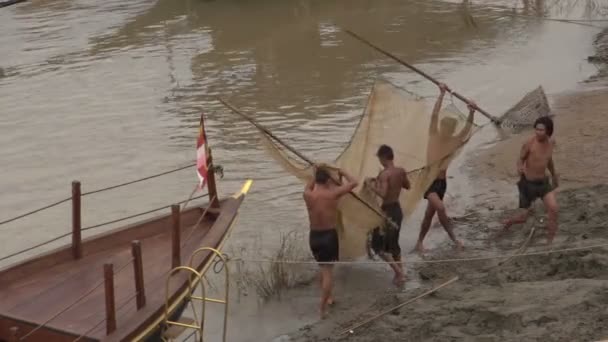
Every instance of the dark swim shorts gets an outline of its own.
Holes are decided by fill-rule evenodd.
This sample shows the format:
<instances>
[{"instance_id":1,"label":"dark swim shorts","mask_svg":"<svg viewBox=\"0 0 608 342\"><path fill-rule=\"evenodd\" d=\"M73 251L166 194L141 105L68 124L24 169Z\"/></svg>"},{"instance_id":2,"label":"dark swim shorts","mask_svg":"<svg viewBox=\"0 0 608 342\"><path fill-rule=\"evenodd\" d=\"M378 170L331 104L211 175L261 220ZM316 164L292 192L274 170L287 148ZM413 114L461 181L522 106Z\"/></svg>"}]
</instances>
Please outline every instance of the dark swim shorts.
<instances>
[{"instance_id":1,"label":"dark swim shorts","mask_svg":"<svg viewBox=\"0 0 608 342\"><path fill-rule=\"evenodd\" d=\"M548 177L544 177L543 179L535 180L527 180L524 175L521 175L520 179L517 184L519 192L519 208L530 208L531 204L538 198L542 199L547 194L553 190Z\"/></svg>"},{"instance_id":2,"label":"dark swim shorts","mask_svg":"<svg viewBox=\"0 0 608 342\"><path fill-rule=\"evenodd\" d=\"M393 202L382 206L382 209L388 218L398 226L394 227L386 222L383 232L380 227L373 229L372 236L371 247L377 254L384 253L390 253L395 258L399 258L401 255L401 249L399 243L400 228L403 220L403 214L399 202Z\"/></svg>"},{"instance_id":3,"label":"dark swim shorts","mask_svg":"<svg viewBox=\"0 0 608 342\"><path fill-rule=\"evenodd\" d=\"M339 260L339 241L336 229L315 230L311 229L309 236L309 243L312 254L317 262L330 262Z\"/></svg>"},{"instance_id":4,"label":"dark swim shorts","mask_svg":"<svg viewBox=\"0 0 608 342\"><path fill-rule=\"evenodd\" d=\"M426 199L430 193L437 193L440 199L444 200L443 199L447 189L447 183L446 179L435 179L431 185L427 190L424 195L425 200Z\"/></svg>"}]
</instances>

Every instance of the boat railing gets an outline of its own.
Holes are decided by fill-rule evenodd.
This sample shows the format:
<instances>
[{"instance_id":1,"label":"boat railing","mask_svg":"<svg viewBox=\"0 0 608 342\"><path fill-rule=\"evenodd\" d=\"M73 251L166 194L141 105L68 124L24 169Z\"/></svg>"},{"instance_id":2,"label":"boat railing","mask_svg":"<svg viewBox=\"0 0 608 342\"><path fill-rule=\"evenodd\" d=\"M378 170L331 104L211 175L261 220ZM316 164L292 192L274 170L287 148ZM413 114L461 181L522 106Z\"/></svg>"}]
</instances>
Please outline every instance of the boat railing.
<instances>
[{"instance_id":1,"label":"boat railing","mask_svg":"<svg viewBox=\"0 0 608 342\"><path fill-rule=\"evenodd\" d=\"M141 244L137 239L131 242L132 256L128 261L116 268L113 263L104 263L103 268L103 278L85 293L40 324L36 325L33 329L16 339L16 341L24 341L33 334L85 299L105 284L106 313L104 318L98 321L89 329L74 339L73 342L81 341L98 328L105 322L106 335L116 331L117 325L116 319L117 313L135 300L137 310L142 309L146 304ZM181 248L185 246L191 238L193 233L207 215L211 205L205 208L194 225L190 228L190 232L185 239L181 239L180 204L175 204L170 206L172 210L172 223L171 227L172 251L171 268L146 282L147 287L157 284L164 279L167 283L167 291L171 275L184 268L193 269L194 256L206 251L216 255L213 264L221 262L226 273L226 298L222 300L207 298L204 285L201 281L203 296L199 297L192 294L197 279L206 279L204 272L197 272L199 278L188 278L188 285L189 291L186 300L196 299L203 301L203 310L201 318L197 326L202 327L204 319L204 302L224 303L226 306L224 318L226 320L227 316L228 291L229 287L228 280L228 273L225 256L215 249L205 247L197 249L191 256L187 266L183 266L181 258ZM134 283L135 287L132 295L117 305L114 296L114 277L126 268L133 263L135 279ZM164 319L163 327L168 328L175 322ZM168 317L166 309L164 317ZM215 195L210 201L214 201ZM224 328L227 322L225 321Z\"/></svg>"},{"instance_id":2,"label":"boat railing","mask_svg":"<svg viewBox=\"0 0 608 342\"><path fill-rule=\"evenodd\" d=\"M72 181L72 196L63 199L0 222L0 226L16 221L47 210L67 202L72 202L72 231L58 236L43 242L4 256L0 257L0 262L33 250L67 237L72 235L72 245L74 257L79 259L82 255L81 244L81 232L90 230L153 213L170 208L173 205L166 205L131 215L114 219L101 223L85 227L81 227L81 198L87 196L119 188L166 175L193 167L197 164L190 164L185 166L180 167L148 176L141 178L85 192L81 192L81 183L78 181ZM194 191L190 198L176 203L178 205L185 204L184 208L190 200L194 200L209 196L209 193L193 197ZM213 167L213 171L223 177L223 169L220 165Z\"/></svg>"}]
</instances>

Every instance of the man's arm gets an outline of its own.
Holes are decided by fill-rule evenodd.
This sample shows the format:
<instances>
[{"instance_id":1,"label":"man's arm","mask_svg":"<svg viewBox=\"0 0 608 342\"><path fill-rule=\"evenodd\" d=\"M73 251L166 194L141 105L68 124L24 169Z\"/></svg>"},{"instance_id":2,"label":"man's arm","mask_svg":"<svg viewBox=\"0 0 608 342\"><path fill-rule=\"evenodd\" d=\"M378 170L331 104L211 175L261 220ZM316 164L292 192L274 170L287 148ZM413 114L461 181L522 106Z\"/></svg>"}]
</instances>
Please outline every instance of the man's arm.
<instances>
[{"instance_id":1,"label":"man's arm","mask_svg":"<svg viewBox=\"0 0 608 342\"><path fill-rule=\"evenodd\" d=\"M458 135L458 139L460 140L465 138L470 132L472 128L474 121L474 114L477 108L476 104L473 102L469 102L468 104L469 114L465 126Z\"/></svg>"},{"instance_id":2,"label":"man's arm","mask_svg":"<svg viewBox=\"0 0 608 342\"><path fill-rule=\"evenodd\" d=\"M431 134L434 134L438 132L438 118L442 103L446 90L448 91L450 90L445 84L441 83L439 83L440 94L434 106L431 118L430 129Z\"/></svg>"},{"instance_id":3,"label":"man's arm","mask_svg":"<svg viewBox=\"0 0 608 342\"><path fill-rule=\"evenodd\" d=\"M339 175L344 177L345 179L346 177L346 182L344 182L336 188L335 193L337 197L339 197L351 191L356 187L358 186L358 183L356 179L351 175L347 172L341 169L339 171Z\"/></svg>"},{"instance_id":4,"label":"man's arm","mask_svg":"<svg viewBox=\"0 0 608 342\"><path fill-rule=\"evenodd\" d=\"M552 176L552 184L554 188L557 188L559 186L559 182L558 175L556 172L554 163L552 157L551 157L547 166L548 169Z\"/></svg>"},{"instance_id":5,"label":"man's arm","mask_svg":"<svg viewBox=\"0 0 608 342\"><path fill-rule=\"evenodd\" d=\"M403 182L402 187L408 190L411 188L411 185L409 180L407 176L407 173L404 168L403 171Z\"/></svg>"},{"instance_id":6,"label":"man's arm","mask_svg":"<svg viewBox=\"0 0 608 342\"><path fill-rule=\"evenodd\" d=\"M307 183L304 190L303 196L305 199L310 195L314 188L314 178L307 182Z\"/></svg>"},{"instance_id":7,"label":"man's arm","mask_svg":"<svg viewBox=\"0 0 608 342\"><path fill-rule=\"evenodd\" d=\"M388 189L388 180L386 174L387 173L382 173L377 179L377 181L373 183L372 184L371 188L373 192L374 192L379 196L384 199L387 193Z\"/></svg>"},{"instance_id":8,"label":"man's arm","mask_svg":"<svg viewBox=\"0 0 608 342\"><path fill-rule=\"evenodd\" d=\"M519 173L523 175L524 171L524 164L529 154L530 141L528 141L523 144L521 149L520 151L520 155L517 161L517 169Z\"/></svg>"}]
</instances>

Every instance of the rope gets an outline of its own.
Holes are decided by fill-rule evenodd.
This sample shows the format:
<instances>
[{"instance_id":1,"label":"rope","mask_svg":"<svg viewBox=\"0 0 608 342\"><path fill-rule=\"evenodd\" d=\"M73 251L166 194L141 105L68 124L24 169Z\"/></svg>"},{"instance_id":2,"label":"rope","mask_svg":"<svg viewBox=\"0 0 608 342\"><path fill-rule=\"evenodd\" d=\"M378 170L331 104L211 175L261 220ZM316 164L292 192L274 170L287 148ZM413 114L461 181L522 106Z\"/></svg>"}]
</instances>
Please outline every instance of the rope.
<instances>
[{"instance_id":1,"label":"rope","mask_svg":"<svg viewBox=\"0 0 608 342\"><path fill-rule=\"evenodd\" d=\"M94 287L78 298L72 303L52 316L43 323L39 325L35 328L22 337L21 336L20 340L24 340L38 330L43 327L51 321L74 306L93 292L98 288L105 283L105 279L98 283ZM117 270L112 273L115 275L120 272L132 262L134 261L131 259L123 265Z\"/></svg>"},{"instance_id":2,"label":"rope","mask_svg":"<svg viewBox=\"0 0 608 342\"><path fill-rule=\"evenodd\" d=\"M69 201L73 198L71 197L67 197L69 198L64 199L37 209L31 211L12 218L0 222L0 226L5 224L22 218L36 213L56 206L65 202Z\"/></svg>"},{"instance_id":3,"label":"rope","mask_svg":"<svg viewBox=\"0 0 608 342\"><path fill-rule=\"evenodd\" d=\"M480 257L462 258L444 259L430 260L408 261L379 262L377 261L345 261L323 262L323 264L343 264L356 265L371 264L375 265L396 264L423 264L446 263L458 262L481 261L492 260L504 258L508 260L512 258L542 255L546 255L556 253L569 252L599 248L608 248L608 243L602 244L585 246L543 251L516 254L507 257L499 255ZM287 260L259 259L229 258L228 262L236 261L262 263L302 264L320 264L316 261L298 260ZM522 249L521 247L518 251Z\"/></svg>"},{"instance_id":4,"label":"rope","mask_svg":"<svg viewBox=\"0 0 608 342\"><path fill-rule=\"evenodd\" d=\"M110 224L122 221L136 217L141 216L148 214L165 209L169 208L172 206L170 205L165 205L165 206L154 209L144 212L132 215L118 219L113 220L98 224L84 228L81 229L81 231L84 231L96 228ZM208 196L208 194L204 194L187 200L178 202L177 204L180 204L185 203L191 200L192 199L198 199L203 197Z\"/></svg>"},{"instance_id":5,"label":"rope","mask_svg":"<svg viewBox=\"0 0 608 342\"><path fill-rule=\"evenodd\" d=\"M182 170L197 165L195 164L191 164L179 168L163 172L132 181L127 182L116 185L87 192L81 194L81 196L85 196L105 191L132 184L153 178L161 176ZM63 203L71 200L72 196L64 199L37 209L31 211L9 219L0 222L0 226L5 224L22 218L53 207Z\"/></svg>"},{"instance_id":6,"label":"rope","mask_svg":"<svg viewBox=\"0 0 608 342\"><path fill-rule=\"evenodd\" d=\"M160 208L158 208L141 213L125 217L118 219L95 225L80 229L84 231L96 228L110 224L122 221L151 213L164 209L172 207L169 204ZM37 248L48 244L63 238L70 236L72 234L71 232L59 236L50 240L41 243L36 245L14 253L4 257L0 258L0 262L15 256L19 255ZM198 199L203 197L208 196L208 194L204 194L191 199ZM177 203L180 204L187 202L185 201L181 201Z\"/></svg>"},{"instance_id":7,"label":"rope","mask_svg":"<svg viewBox=\"0 0 608 342\"><path fill-rule=\"evenodd\" d=\"M82 194L81 196L85 196L117 188L132 184L161 176L168 174L186 169L197 165L195 164L191 164L182 167L167 171L156 174L139 179L111 186L83 193Z\"/></svg>"},{"instance_id":8,"label":"rope","mask_svg":"<svg viewBox=\"0 0 608 342\"><path fill-rule=\"evenodd\" d=\"M19 251L4 257L0 258L0 262L10 258L17 255L27 252L32 250L63 238L71 235L73 233L67 233L55 238L39 244L29 248Z\"/></svg>"}]
</instances>

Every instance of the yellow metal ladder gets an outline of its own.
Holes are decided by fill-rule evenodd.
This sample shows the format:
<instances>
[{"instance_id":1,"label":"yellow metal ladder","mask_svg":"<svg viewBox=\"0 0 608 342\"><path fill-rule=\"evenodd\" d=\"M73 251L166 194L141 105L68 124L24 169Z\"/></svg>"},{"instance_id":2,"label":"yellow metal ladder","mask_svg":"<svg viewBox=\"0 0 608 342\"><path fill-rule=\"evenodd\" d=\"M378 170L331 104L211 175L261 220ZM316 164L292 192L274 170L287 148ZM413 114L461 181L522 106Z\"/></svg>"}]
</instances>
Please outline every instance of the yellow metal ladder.
<instances>
[{"instance_id":1,"label":"yellow metal ladder","mask_svg":"<svg viewBox=\"0 0 608 342\"><path fill-rule=\"evenodd\" d=\"M223 333L222 342L226 341L228 315L229 287L229 272L226 258L216 249L208 247L203 247L198 249L192 254L189 262L189 266L179 266L172 269L168 276L166 284L166 292L162 340L166 342L174 341L187 329L192 329L198 336L197 340L203 342L203 332L205 317L205 304L208 302L224 304L224 316ZM190 276L188 282L188 292L181 302L190 302L194 318L183 317L176 321L170 320L170 309L169 287L172 276L179 272L189 272ZM218 262L222 262L225 275L225 294L224 299L217 299L206 297L206 289L203 280L206 279L205 274L210 265ZM192 267L194 257L200 253L206 251L211 252L210 259L204 268L202 273ZM199 321L193 300L201 301L201 316ZM202 296L193 295L198 283L200 285ZM214 255L216 257L211 259Z\"/></svg>"}]
</instances>

